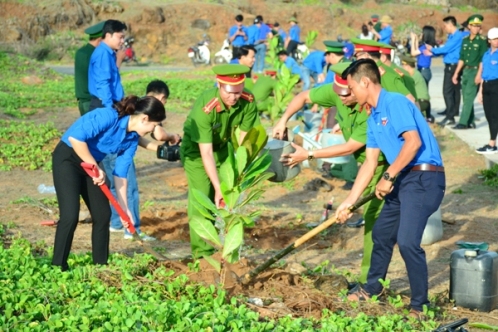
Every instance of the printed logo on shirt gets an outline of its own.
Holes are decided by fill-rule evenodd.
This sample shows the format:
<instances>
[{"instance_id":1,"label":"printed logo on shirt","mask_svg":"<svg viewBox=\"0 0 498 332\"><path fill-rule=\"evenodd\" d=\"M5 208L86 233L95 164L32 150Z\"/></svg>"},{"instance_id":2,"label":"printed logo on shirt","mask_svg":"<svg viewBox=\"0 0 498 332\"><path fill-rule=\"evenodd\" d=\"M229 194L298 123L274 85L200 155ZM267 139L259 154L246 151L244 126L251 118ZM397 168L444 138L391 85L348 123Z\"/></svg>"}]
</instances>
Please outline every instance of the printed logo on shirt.
<instances>
[{"instance_id":1,"label":"printed logo on shirt","mask_svg":"<svg viewBox=\"0 0 498 332\"><path fill-rule=\"evenodd\" d=\"M387 126L386 125L388 122L388 118L386 117L382 117L381 120L381 122L383 126Z\"/></svg>"},{"instance_id":2,"label":"printed logo on shirt","mask_svg":"<svg viewBox=\"0 0 498 332\"><path fill-rule=\"evenodd\" d=\"M498 61L494 60L492 60L491 63L492 65L496 65L498 62Z\"/></svg>"}]
</instances>

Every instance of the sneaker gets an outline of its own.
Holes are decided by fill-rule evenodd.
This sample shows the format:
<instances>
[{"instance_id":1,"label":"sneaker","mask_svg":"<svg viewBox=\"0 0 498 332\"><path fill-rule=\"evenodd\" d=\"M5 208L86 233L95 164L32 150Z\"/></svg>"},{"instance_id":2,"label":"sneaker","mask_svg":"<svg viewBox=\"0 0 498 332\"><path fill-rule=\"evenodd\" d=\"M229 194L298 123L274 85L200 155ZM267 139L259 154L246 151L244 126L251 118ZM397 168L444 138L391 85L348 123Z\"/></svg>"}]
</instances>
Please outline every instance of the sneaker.
<instances>
[{"instance_id":1,"label":"sneaker","mask_svg":"<svg viewBox=\"0 0 498 332\"><path fill-rule=\"evenodd\" d=\"M142 232L138 232L139 235L143 242L144 241L155 241L156 239L155 237L149 236ZM133 235L129 233L127 233L124 235L124 239L130 240L133 239Z\"/></svg>"},{"instance_id":2,"label":"sneaker","mask_svg":"<svg viewBox=\"0 0 498 332\"><path fill-rule=\"evenodd\" d=\"M119 232L124 232L124 227L119 228L115 228L111 226L109 228L110 232L116 233Z\"/></svg>"},{"instance_id":3,"label":"sneaker","mask_svg":"<svg viewBox=\"0 0 498 332\"><path fill-rule=\"evenodd\" d=\"M475 151L480 154L493 154L498 152L498 150L496 146L491 146L488 144L480 148L475 149L477 150Z\"/></svg>"}]
</instances>

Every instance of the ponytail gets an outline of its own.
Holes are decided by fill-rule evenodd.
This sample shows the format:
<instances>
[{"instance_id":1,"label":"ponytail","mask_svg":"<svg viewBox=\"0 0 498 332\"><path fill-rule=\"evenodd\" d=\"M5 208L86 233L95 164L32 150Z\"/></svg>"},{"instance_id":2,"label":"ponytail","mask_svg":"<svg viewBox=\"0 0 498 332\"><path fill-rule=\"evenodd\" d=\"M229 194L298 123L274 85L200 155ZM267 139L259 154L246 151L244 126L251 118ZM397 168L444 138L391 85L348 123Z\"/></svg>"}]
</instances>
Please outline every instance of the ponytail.
<instances>
[{"instance_id":1,"label":"ponytail","mask_svg":"<svg viewBox=\"0 0 498 332\"><path fill-rule=\"evenodd\" d=\"M118 113L118 117L120 118L124 116L138 114L144 114L148 115L150 121L163 121L166 117L164 105L160 101L154 97L148 96L140 98L136 96L132 95L127 97L126 97L121 101L115 104L114 106Z\"/></svg>"}]
</instances>

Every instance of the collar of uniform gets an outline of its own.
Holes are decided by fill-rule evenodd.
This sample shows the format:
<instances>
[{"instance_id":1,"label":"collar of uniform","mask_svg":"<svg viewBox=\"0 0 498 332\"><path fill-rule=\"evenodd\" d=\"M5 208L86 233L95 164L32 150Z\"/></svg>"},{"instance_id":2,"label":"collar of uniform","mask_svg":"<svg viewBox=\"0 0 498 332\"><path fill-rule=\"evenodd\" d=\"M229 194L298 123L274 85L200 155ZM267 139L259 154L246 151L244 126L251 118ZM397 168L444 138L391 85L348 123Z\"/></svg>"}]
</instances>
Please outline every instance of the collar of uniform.
<instances>
[{"instance_id":1,"label":"collar of uniform","mask_svg":"<svg viewBox=\"0 0 498 332\"><path fill-rule=\"evenodd\" d=\"M382 104L386 90L382 88L378 98L376 107L371 106L371 112L374 113L380 113L380 111L378 111L379 107Z\"/></svg>"},{"instance_id":2,"label":"collar of uniform","mask_svg":"<svg viewBox=\"0 0 498 332\"><path fill-rule=\"evenodd\" d=\"M239 105L240 105L239 101L234 105L228 108L226 106L222 100L221 96L220 95L219 88L216 93L216 96L219 102L221 107L221 111L220 112L226 111L230 113L232 111L230 110L234 110L238 109Z\"/></svg>"},{"instance_id":3,"label":"collar of uniform","mask_svg":"<svg viewBox=\"0 0 498 332\"><path fill-rule=\"evenodd\" d=\"M353 113L359 112L360 108L360 104L357 103L354 107L351 107L347 106L349 110L349 114L355 114Z\"/></svg>"},{"instance_id":4,"label":"collar of uniform","mask_svg":"<svg viewBox=\"0 0 498 332\"><path fill-rule=\"evenodd\" d=\"M120 120L119 123L119 127L123 129L127 130L128 125L130 117L131 116L127 115L119 119Z\"/></svg>"},{"instance_id":5,"label":"collar of uniform","mask_svg":"<svg viewBox=\"0 0 498 332\"><path fill-rule=\"evenodd\" d=\"M100 46L101 44L103 48L110 53L114 55L115 54L114 50L113 50L104 42L102 42L98 45Z\"/></svg>"}]
</instances>

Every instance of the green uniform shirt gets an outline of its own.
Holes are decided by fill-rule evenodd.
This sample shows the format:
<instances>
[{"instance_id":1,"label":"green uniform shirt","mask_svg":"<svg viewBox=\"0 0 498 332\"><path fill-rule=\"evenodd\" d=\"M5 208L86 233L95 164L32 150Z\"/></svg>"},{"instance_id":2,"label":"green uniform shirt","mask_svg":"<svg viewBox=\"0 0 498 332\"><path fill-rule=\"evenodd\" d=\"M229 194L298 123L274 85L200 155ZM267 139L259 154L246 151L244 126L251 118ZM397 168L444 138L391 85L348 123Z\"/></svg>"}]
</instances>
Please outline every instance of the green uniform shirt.
<instances>
[{"instance_id":1,"label":"green uniform shirt","mask_svg":"<svg viewBox=\"0 0 498 332\"><path fill-rule=\"evenodd\" d=\"M77 50L75 57L75 75L74 73L75 81L75 95L78 100L89 101L91 98L88 88L88 70L91 56L95 49L95 47L89 43Z\"/></svg>"},{"instance_id":2,"label":"green uniform shirt","mask_svg":"<svg viewBox=\"0 0 498 332\"><path fill-rule=\"evenodd\" d=\"M405 69L400 67L394 63L392 61L390 66L402 79L405 86L415 99L419 99L418 98L416 91L415 83L413 79L410 75Z\"/></svg>"},{"instance_id":3,"label":"green uniform shirt","mask_svg":"<svg viewBox=\"0 0 498 332\"><path fill-rule=\"evenodd\" d=\"M476 35L472 40L469 35L463 38L462 44L460 52L460 58L464 63L467 66L477 67L482 60L483 55L488 49L487 40L480 35Z\"/></svg>"},{"instance_id":4,"label":"green uniform shirt","mask_svg":"<svg viewBox=\"0 0 498 332\"><path fill-rule=\"evenodd\" d=\"M386 90L390 92L397 92L406 96L411 93L406 87L403 82L400 76L391 68L383 63L379 59L376 63L379 68L381 75L381 86Z\"/></svg>"},{"instance_id":5,"label":"green uniform shirt","mask_svg":"<svg viewBox=\"0 0 498 332\"><path fill-rule=\"evenodd\" d=\"M333 83L314 88L310 90L310 96L311 102L327 108L335 106L337 109L336 118L342 131L343 137L347 142L350 138L361 143L366 144L367 136L367 122L368 116L366 111L359 112L359 106L358 104L352 107L347 106L343 104L340 98L333 90L332 85ZM354 158L361 163L365 161L366 157L366 145L354 153ZM379 161L385 161L384 155L380 153Z\"/></svg>"},{"instance_id":6,"label":"green uniform shirt","mask_svg":"<svg viewBox=\"0 0 498 332\"><path fill-rule=\"evenodd\" d=\"M428 92L428 88L426 83L425 80L422 75L419 71L415 69L413 74L412 77L414 81L416 90L417 100L424 100L429 101L430 97Z\"/></svg>"},{"instance_id":7,"label":"green uniform shirt","mask_svg":"<svg viewBox=\"0 0 498 332\"><path fill-rule=\"evenodd\" d=\"M377 22L374 26L374 30L379 33L380 33L380 32L382 29L381 22Z\"/></svg>"},{"instance_id":8,"label":"green uniform shirt","mask_svg":"<svg viewBox=\"0 0 498 332\"><path fill-rule=\"evenodd\" d=\"M217 160L217 156L216 152L223 150L227 143L231 138L233 132L238 126L243 131L248 131L254 126L259 124L259 118L255 102L244 99L244 95L254 98L248 91L244 91L243 95L234 106L227 109L221 100L218 87L206 91L197 99L184 124L184 135L181 147L182 157L187 157L193 159L200 157L199 143L212 143L215 154L215 160Z\"/></svg>"},{"instance_id":9,"label":"green uniform shirt","mask_svg":"<svg viewBox=\"0 0 498 332\"><path fill-rule=\"evenodd\" d=\"M256 83L253 84L252 88L246 86L246 89L253 93L255 99L257 103L261 102L265 100L269 97L277 83L277 80L267 76L261 76L257 79ZM246 78L246 82L248 81Z\"/></svg>"}]
</instances>

